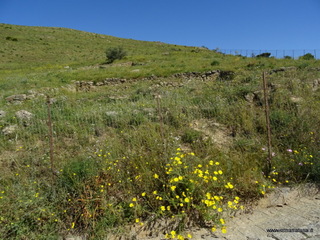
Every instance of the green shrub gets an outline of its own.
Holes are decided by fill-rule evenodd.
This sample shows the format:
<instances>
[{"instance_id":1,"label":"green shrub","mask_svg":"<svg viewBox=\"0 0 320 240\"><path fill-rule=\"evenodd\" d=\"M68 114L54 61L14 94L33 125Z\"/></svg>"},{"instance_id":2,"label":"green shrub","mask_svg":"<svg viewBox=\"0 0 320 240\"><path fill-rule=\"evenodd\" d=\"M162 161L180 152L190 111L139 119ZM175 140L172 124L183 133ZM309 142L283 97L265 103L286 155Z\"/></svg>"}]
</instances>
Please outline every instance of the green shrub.
<instances>
[{"instance_id":1,"label":"green shrub","mask_svg":"<svg viewBox=\"0 0 320 240\"><path fill-rule=\"evenodd\" d=\"M214 60L211 62L211 66L215 66L220 65L220 62L216 60Z\"/></svg>"},{"instance_id":2,"label":"green shrub","mask_svg":"<svg viewBox=\"0 0 320 240\"><path fill-rule=\"evenodd\" d=\"M191 144L201 139L202 137L202 133L193 129L187 129L183 134L181 137L182 142L186 143L190 143Z\"/></svg>"},{"instance_id":3,"label":"green shrub","mask_svg":"<svg viewBox=\"0 0 320 240\"><path fill-rule=\"evenodd\" d=\"M115 60L119 60L123 58L127 55L126 51L121 47L111 47L113 48L108 48L106 51L107 63L111 63L115 61Z\"/></svg>"},{"instance_id":4,"label":"green shrub","mask_svg":"<svg viewBox=\"0 0 320 240\"><path fill-rule=\"evenodd\" d=\"M299 59L306 60L314 60L315 59L314 55L310 54L312 53L308 53L304 55L299 57Z\"/></svg>"},{"instance_id":5,"label":"green shrub","mask_svg":"<svg viewBox=\"0 0 320 240\"><path fill-rule=\"evenodd\" d=\"M17 40L19 39L15 38L9 36L5 38L7 39L5 40L14 41L19 41Z\"/></svg>"}]
</instances>

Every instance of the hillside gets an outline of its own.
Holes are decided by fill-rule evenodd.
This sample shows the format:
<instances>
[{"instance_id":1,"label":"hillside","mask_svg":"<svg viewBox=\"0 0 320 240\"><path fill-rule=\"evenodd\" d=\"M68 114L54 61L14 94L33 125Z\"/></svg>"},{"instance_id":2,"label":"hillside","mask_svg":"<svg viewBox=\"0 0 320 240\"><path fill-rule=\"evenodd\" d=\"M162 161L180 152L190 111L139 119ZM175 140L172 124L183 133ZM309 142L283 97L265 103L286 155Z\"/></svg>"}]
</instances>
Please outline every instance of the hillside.
<instances>
[{"instance_id":1,"label":"hillside","mask_svg":"<svg viewBox=\"0 0 320 240\"><path fill-rule=\"evenodd\" d=\"M182 232L192 225L226 232L225 219L240 209L250 200L262 197L273 188L307 181L319 183L320 170L319 153L320 107L320 60L257 58L225 55L205 48L170 45L162 43L131 40L61 28L30 27L0 24L0 163L3 173L0 177L0 235L7 239L53 239L79 234L91 239L105 239L111 232L125 236L126 226L131 224L148 227L162 219L173 219L167 227L168 239L189 239L188 233ZM262 72L266 72L268 102L270 106L272 169L267 167L268 147L262 78ZM105 50L112 47L122 47L128 54L122 59L106 64Z\"/></svg>"}]
</instances>

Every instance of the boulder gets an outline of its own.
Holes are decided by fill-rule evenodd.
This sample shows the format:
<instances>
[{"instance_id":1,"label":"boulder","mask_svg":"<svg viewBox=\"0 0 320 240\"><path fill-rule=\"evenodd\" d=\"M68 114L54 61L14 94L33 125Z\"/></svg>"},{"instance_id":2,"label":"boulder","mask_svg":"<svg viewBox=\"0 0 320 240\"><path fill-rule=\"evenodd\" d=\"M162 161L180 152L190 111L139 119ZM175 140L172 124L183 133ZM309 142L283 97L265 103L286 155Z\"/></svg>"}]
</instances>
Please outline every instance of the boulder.
<instances>
[{"instance_id":1,"label":"boulder","mask_svg":"<svg viewBox=\"0 0 320 240\"><path fill-rule=\"evenodd\" d=\"M18 127L17 125L11 125L9 126L8 126L2 129L1 133L2 131L2 135L3 134L6 136L8 136L16 132L16 131Z\"/></svg>"},{"instance_id":2,"label":"boulder","mask_svg":"<svg viewBox=\"0 0 320 240\"><path fill-rule=\"evenodd\" d=\"M6 101L11 103L16 102L21 102L27 100L27 95L25 94L16 94L18 95L13 95L6 98Z\"/></svg>"},{"instance_id":3,"label":"boulder","mask_svg":"<svg viewBox=\"0 0 320 240\"><path fill-rule=\"evenodd\" d=\"M313 91L317 91L319 89L320 83L320 79L317 79L313 81L313 85L312 89Z\"/></svg>"},{"instance_id":4,"label":"boulder","mask_svg":"<svg viewBox=\"0 0 320 240\"><path fill-rule=\"evenodd\" d=\"M255 98L255 94L253 93L249 93L245 95L245 98L247 102L252 103L253 103Z\"/></svg>"},{"instance_id":5,"label":"boulder","mask_svg":"<svg viewBox=\"0 0 320 240\"><path fill-rule=\"evenodd\" d=\"M15 115L17 119L22 121L27 122L31 120L33 116L33 114L25 110L19 110L21 111L17 111L15 114Z\"/></svg>"},{"instance_id":6,"label":"boulder","mask_svg":"<svg viewBox=\"0 0 320 240\"><path fill-rule=\"evenodd\" d=\"M0 118L1 118L5 117L6 113L5 111L1 110L0 111Z\"/></svg>"}]
</instances>

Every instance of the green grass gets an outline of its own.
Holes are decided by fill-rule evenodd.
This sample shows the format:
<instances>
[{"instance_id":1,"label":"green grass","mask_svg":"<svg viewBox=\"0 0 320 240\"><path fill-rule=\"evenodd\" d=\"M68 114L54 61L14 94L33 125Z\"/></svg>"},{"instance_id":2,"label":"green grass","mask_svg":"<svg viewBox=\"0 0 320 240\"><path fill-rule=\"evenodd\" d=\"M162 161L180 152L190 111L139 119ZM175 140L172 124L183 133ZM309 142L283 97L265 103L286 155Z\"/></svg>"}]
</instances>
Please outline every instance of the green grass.
<instances>
[{"instance_id":1,"label":"green grass","mask_svg":"<svg viewBox=\"0 0 320 240\"><path fill-rule=\"evenodd\" d=\"M307 181L319 182L320 166L319 159L320 91L313 89L313 81L320 78L319 60L252 58L224 55L206 49L130 40L60 28L28 27L0 24L0 110L7 112L0 120L0 164L3 170L0 180L0 235L7 239L53 239L70 234L87 234L90 239L104 239L112 232L124 231L121 225L147 223L152 219L175 218L179 224L167 229L168 237L175 238L182 234L186 222L202 226L206 221L209 226L224 230L224 224L220 219L238 209L243 202L261 196L273 187ZM273 173L264 176L267 156L265 149L267 144L262 88L262 72L281 67L294 67L285 71L269 75L270 116L272 133ZM54 170L56 174L52 176L49 153L46 94L52 98L51 112L53 125L54 153ZM91 88L89 92L76 90L75 81L87 81L100 82L107 78L124 78L127 82ZM199 78L176 78L172 74L188 72L205 72L211 70L224 71L217 79L204 81ZM124 58L106 66L105 49L119 45L129 54ZM14 94L27 94L31 98L19 104L9 103L4 98ZM15 113L20 110L26 110L34 114L29 123L17 119ZM4 128L17 125L16 131L7 136L2 133ZM120 65L132 61L132 66ZM248 101L249 96L254 96L252 102Z\"/></svg>"}]
</instances>

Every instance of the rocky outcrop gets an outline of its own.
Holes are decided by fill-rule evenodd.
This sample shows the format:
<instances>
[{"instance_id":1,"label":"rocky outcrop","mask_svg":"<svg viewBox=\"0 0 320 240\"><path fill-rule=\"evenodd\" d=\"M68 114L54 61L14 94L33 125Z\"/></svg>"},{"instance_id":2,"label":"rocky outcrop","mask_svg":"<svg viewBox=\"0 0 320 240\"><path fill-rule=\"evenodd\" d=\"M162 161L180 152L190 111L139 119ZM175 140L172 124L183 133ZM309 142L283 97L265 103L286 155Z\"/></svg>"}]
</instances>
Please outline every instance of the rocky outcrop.
<instances>
[{"instance_id":1,"label":"rocky outcrop","mask_svg":"<svg viewBox=\"0 0 320 240\"><path fill-rule=\"evenodd\" d=\"M171 78L180 78L189 80L192 79L199 79L204 81L207 80L214 80L220 75L221 71L217 70L212 70L214 71L208 71L203 73L197 72L191 72L181 73L177 73L171 76Z\"/></svg>"}]
</instances>

